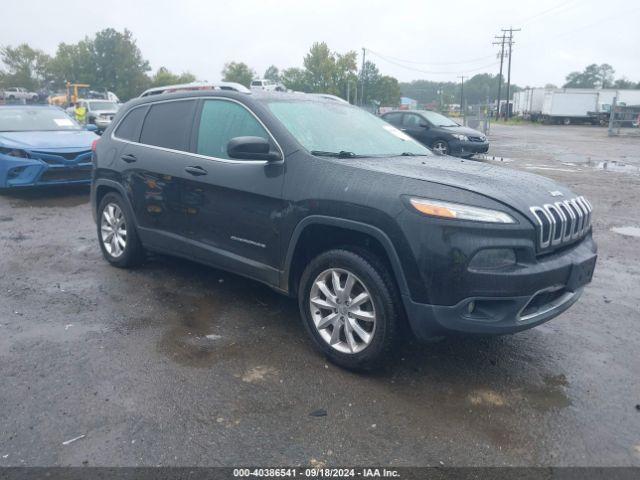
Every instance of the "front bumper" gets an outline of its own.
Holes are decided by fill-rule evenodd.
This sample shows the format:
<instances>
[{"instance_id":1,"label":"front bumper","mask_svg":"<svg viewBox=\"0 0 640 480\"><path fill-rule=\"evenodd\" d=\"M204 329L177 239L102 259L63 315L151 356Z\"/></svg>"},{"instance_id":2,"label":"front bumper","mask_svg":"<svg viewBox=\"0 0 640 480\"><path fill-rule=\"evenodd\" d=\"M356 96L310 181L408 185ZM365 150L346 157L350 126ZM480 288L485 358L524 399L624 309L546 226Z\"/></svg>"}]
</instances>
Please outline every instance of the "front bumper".
<instances>
[{"instance_id":1,"label":"front bumper","mask_svg":"<svg viewBox=\"0 0 640 480\"><path fill-rule=\"evenodd\" d=\"M564 312L580 298L586 284L590 282L597 257L595 244L589 235L576 246L556 254L545 256L534 264L523 266L512 274L470 272L473 284L482 285L483 295L472 294L452 305L434 305L416 302L408 296L403 296L404 305L412 329L417 338L424 340L453 332L492 334L502 334L513 333L527 329L548 321ZM475 287L474 293L480 291ZM496 294L490 295L491 290Z\"/></svg>"},{"instance_id":2,"label":"front bumper","mask_svg":"<svg viewBox=\"0 0 640 480\"><path fill-rule=\"evenodd\" d=\"M484 142L466 141L455 140L450 143L451 154L457 156L469 156L474 154L487 153L489 148L489 142L487 141Z\"/></svg>"},{"instance_id":3,"label":"front bumper","mask_svg":"<svg viewBox=\"0 0 640 480\"><path fill-rule=\"evenodd\" d=\"M51 164L36 158L31 159L15 158L0 154L0 188L4 189L26 187L68 184L90 184L93 166L90 157L81 159L77 163L59 164Z\"/></svg>"}]
</instances>

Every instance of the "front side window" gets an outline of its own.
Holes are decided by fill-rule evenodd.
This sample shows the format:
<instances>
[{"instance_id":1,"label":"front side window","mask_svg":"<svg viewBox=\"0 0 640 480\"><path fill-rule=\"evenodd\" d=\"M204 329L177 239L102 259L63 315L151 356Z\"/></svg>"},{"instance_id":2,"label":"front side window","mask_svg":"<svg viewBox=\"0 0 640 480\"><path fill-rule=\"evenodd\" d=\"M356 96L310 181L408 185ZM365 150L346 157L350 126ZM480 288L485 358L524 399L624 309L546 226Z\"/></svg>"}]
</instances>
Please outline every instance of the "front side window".
<instances>
[{"instance_id":1,"label":"front side window","mask_svg":"<svg viewBox=\"0 0 640 480\"><path fill-rule=\"evenodd\" d=\"M81 130L81 126L62 110L57 108L37 107L0 107L0 132L45 131Z\"/></svg>"},{"instance_id":2,"label":"front side window","mask_svg":"<svg viewBox=\"0 0 640 480\"><path fill-rule=\"evenodd\" d=\"M150 109L144 121L140 138L140 143L181 151L188 151L195 104L195 100L188 100L186 101L175 101L153 104Z\"/></svg>"},{"instance_id":3,"label":"front side window","mask_svg":"<svg viewBox=\"0 0 640 480\"><path fill-rule=\"evenodd\" d=\"M244 107L234 102L222 100L205 100L203 106L198 131L196 153L213 157L225 159L230 158L227 153L227 144L233 138L241 136L257 136L269 140L269 136L264 128L252 114Z\"/></svg>"},{"instance_id":4,"label":"front side window","mask_svg":"<svg viewBox=\"0 0 640 480\"><path fill-rule=\"evenodd\" d=\"M278 101L274 100L269 103L269 108L291 134L310 152L346 152L363 156L391 156L406 153L420 155L432 155L429 150L398 129L381 119L359 108L343 103L329 101L325 102L304 100L296 100Z\"/></svg>"}]
</instances>

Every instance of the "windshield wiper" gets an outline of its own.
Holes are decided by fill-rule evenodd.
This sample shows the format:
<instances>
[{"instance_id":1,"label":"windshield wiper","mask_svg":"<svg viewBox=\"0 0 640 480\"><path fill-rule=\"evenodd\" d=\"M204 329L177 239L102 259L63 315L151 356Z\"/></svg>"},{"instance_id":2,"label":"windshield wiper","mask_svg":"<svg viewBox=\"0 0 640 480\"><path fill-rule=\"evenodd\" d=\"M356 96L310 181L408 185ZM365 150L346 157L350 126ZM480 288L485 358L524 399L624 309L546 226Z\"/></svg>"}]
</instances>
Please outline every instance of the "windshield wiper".
<instances>
[{"instance_id":1,"label":"windshield wiper","mask_svg":"<svg viewBox=\"0 0 640 480\"><path fill-rule=\"evenodd\" d=\"M347 151L334 152L326 151L313 150L309 153L316 156L324 156L338 158L353 158L362 157L357 155L353 152Z\"/></svg>"}]
</instances>

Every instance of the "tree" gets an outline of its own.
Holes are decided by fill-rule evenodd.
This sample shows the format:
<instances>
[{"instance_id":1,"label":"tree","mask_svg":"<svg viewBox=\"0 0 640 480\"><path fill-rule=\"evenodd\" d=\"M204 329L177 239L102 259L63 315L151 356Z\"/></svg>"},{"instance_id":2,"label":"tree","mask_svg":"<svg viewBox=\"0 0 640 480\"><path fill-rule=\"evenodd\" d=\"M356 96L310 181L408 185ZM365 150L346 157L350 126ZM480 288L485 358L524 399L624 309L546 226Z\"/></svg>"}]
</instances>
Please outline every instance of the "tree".
<instances>
[{"instance_id":1,"label":"tree","mask_svg":"<svg viewBox=\"0 0 640 480\"><path fill-rule=\"evenodd\" d=\"M249 87L252 80L255 76L255 72L242 62L229 62L231 63L226 63L222 71L223 81L239 83L247 87Z\"/></svg>"},{"instance_id":2,"label":"tree","mask_svg":"<svg viewBox=\"0 0 640 480\"><path fill-rule=\"evenodd\" d=\"M603 64L599 65L595 64L590 64L581 72L574 71L568 74L566 78L565 88L594 88L598 87L602 88L606 88L612 84L615 71L610 64Z\"/></svg>"},{"instance_id":3,"label":"tree","mask_svg":"<svg viewBox=\"0 0 640 480\"><path fill-rule=\"evenodd\" d=\"M310 50L305 57L303 63L308 75L308 79L310 91L314 93L326 93L337 94L338 92L334 82L334 78L336 61L334 56L325 42L317 42L312 45Z\"/></svg>"},{"instance_id":4,"label":"tree","mask_svg":"<svg viewBox=\"0 0 640 480\"><path fill-rule=\"evenodd\" d=\"M294 67L283 70L280 79L281 83L288 89L296 91L310 92L309 83L307 72L303 69Z\"/></svg>"},{"instance_id":5,"label":"tree","mask_svg":"<svg viewBox=\"0 0 640 480\"><path fill-rule=\"evenodd\" d=\"M196 79L194 75L188 72L184 72L179 75L173 73L165 67L160 67L157 71L151 78L151 87L157 87L161 86L188 83L194 82Z\"/></svg>"},{"instance_id":6,"label":"tree","mask_svg":"<svg viewBox=\"0 0 640 480\"><path fill-rule=\"evenodd\" d=\"M0 48L0 57L7 70L2 73L2 82L5 87L15 86L19 86L27 88L31 90L37 90L42 84L50 79L49 67L52 59L46 54L40 50L34 49L27 44L22 44L16 47L7 46Z\"/></svg>"},{"instance_id":7,"label":"tree","mask_svg":"<svg viewBox=\"0 0 640 480\"><path fill-rule=\"evenodd\" d=\"M619 89L630 89L637 88L635 82L629 80L623 77L618 79L613 83L613 87Z\"/></svg>"},{"instance_id":8,"label":"tree","mask_svg":"<svg viewBox=\"0 0 640 480\"><path fill-rule=\"evenodd\" d=\"M268 67L264 73L264 79L273 81L274 82L279 82L280 80L280 74L279 69L274 65L272 65Z\"/></svg>"},{"instance_id":9,"label":"tree","mask_svg":"<svg viewBox=\"0 0 640 480\"><path fill-rule=\"evenodd\" d=\"M93 89L102 89L115 92L118 97L125 100L138 95L149 85L149 79L145 72L150 70L149 64L143 57L130 31L119 32L111 27L96 33L93 38L87 37L76 44L60 44L51 65L51 70L57 87L63 87L67 81L74 83L89 83Z\"/></svg>"}]
</instances>

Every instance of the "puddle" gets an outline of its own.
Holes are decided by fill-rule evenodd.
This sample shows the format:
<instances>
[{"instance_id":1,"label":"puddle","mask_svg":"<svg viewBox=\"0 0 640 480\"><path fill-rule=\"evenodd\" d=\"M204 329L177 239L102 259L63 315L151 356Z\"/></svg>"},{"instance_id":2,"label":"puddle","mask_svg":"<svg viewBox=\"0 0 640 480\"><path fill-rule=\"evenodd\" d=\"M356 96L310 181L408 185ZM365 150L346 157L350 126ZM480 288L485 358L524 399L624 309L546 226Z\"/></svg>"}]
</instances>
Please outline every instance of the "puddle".
<instances>
[{"instance_id":1,"label":"puddle","mask_svg":"<svg viewBox=\"0 0 640 480\"><path fill-rule=\"evenodd\" d=\"M614 227L610 230L621 235L626 236L636 237L640 237L640 227L627 226L623 227Z\"/></svg>"}]
</instances>

